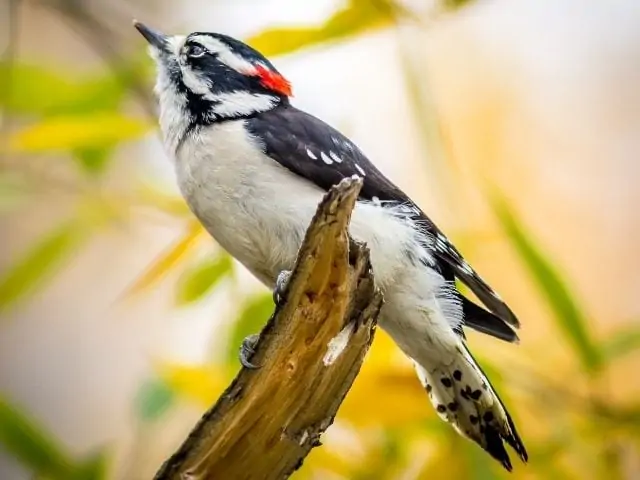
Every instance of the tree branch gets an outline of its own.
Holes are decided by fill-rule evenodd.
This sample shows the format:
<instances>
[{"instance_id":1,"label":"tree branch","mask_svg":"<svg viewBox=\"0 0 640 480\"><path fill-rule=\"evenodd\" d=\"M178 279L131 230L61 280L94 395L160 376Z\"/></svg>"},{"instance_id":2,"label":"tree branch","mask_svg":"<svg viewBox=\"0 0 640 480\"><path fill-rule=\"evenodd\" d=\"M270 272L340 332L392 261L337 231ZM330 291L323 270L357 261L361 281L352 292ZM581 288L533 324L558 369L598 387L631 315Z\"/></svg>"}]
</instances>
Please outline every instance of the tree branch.
<instances>
[{"instance_id":1,"label":"tree branch","mask_svg":"<svg viewBox=\"0 0 640 480\"><path fill-rule=\"evenodd\" d=\"M264 327L251 362L262 367L256 370L243 368L214 406L205 414L176 453L166 461L156 476L156 480L215 479L285 479L299 467L312 448L320 444L319 437L332 423L338 409L356 376L372 340L383 297L375 287L367 247L352 241L347 232L350 217L362 184L360 179L350 177L331 189L320 204L307 232L282 302Z\"/></svg>"}]
</instances>

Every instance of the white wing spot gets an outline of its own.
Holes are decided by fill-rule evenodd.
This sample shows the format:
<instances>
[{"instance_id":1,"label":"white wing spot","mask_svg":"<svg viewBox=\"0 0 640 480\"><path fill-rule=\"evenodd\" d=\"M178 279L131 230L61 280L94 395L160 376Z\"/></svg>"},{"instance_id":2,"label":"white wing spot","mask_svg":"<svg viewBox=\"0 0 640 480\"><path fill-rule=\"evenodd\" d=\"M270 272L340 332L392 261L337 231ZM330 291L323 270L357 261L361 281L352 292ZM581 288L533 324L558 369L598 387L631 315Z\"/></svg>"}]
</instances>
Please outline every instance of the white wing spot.
<instances>
[{"instance_id":1,"label":"white wing spot","mask_svg":"<svg viewBox=\"0 0 640 480\"><path fill-rule=\"evenodd\" d=\"M355 163L355 167L364 177L366 174L366 173L362 167L359 164Z\"/></svg>"},{"instance_id":2,"label":"white wing spot","mask_svg":"<svg viewBox=\"0 0 640 480\"><path fill-rule=\"evenodd\" d=\"M342 158L340 157L332 151L331 152L330 150L329 155L336 163L342 163Z\"/></svg>"},{"instance_id":3,"label":"white wing spot","mask_svg":"<svg viewBox=\"0 0 640 480\"><path fill-rule=\"evenodd\" d=\"M382 204L379 198L380 197L374 196L372 198L372 202L377 206L382 206Z\"/></svg>"},{"instance_id":4,"label":"white wing spot","mask_svg":"<svg viewBox=\"0 0 640 480\"><path fill-rule=\"evenodd\" d=\"M339 147L341 146L346 149L352 151L353 151L353 145L348 141L341 139L332 136L331 139L334 144L335 145Z\"/></svg>"},{"instance_id":5,"label":"white wing spot","mask_svg":"<svg viewBox=\"0 0 640 480\"><path fill-rule=\"evenodd\" d=\"M321 152L320 155L321 155L321 159L328 165L331 165L333 162L333 160L327 156L324 152Z\"/></svg>"},{"instance_id":6,"label":"white wing spot","mask_svg":"<svg viewBox=\"0 0 640 480\"><path fill-rule=\"evenodd\" d=\"M311 151L307 148L306 151L307 154L311 159L316 160L317 158L317 156Z\"/></svg>"}]
</instances>

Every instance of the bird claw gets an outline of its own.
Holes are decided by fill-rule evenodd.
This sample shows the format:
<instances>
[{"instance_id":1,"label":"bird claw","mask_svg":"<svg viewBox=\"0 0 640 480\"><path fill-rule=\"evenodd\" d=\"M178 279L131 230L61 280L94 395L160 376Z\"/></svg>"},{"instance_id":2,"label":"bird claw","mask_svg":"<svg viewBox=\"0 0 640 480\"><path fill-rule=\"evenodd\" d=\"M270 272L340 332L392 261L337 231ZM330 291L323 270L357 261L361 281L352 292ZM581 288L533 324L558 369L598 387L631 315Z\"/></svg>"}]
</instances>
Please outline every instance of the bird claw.
<instances>
[{"instance_id":1,"label":"bird claw","mask_svg":"<svg viewBox=\"0 0 640 480\"><path fill-rule=\"evenodd\" d=\"M240 349L239 356L239 360L243 367L250 369L257 369L261 367L250 362L251 357L255 354L255 348L258 342L260 335L258 334L252 334L243 339Z\"/></svg>"},{"instance_id":2,"label":"bird claw","mask_svg":"<svg viewBox=\"0 0 640 480\"><path fill-rule=\"evenodd\" d=\"M280 306L284 303L286 290L288 285L288 282L292 272L288 270L282 270L278 275L276 280L276 284L273 293L273 300L276 305Z\"/></svg>"},{"instance_id":3,"label":"bird claw","mask_svg":"<svg viewBox=\"0 0 640 480\"><path fill-rule=\"evenodd\" d=\"M255 349L259 338L259 334L253 334L245 338L242 342L239 354L239 360L243 367L250 369L257 369L261 367L251 363L250 359L255 353ZM279 306L284 303L284 298L289 279L292 271L284 270L278 274L275 287L273 293L273 300L275 304Z\"/></svg>"}]
</instances>

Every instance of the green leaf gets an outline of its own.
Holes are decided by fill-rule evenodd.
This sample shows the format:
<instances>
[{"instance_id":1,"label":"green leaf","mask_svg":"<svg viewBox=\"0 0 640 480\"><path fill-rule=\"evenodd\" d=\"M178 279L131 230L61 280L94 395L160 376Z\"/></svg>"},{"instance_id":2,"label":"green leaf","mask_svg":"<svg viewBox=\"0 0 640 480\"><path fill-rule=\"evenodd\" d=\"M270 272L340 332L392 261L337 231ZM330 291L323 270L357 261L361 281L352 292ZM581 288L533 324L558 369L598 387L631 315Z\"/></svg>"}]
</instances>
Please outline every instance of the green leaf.
<instances>
[{"instance_id":1,"label":"green leaf","mask_svg":"<svg viewBox=\"0 0 640 480\"><path fill-rule=\"evenodd\" d=\"M113 149L108 147L101 148L82 148L74 151L74 156L85 172L92 174L97 174L103 172L107 163L111 156Z\"/></svg>"},{"instance_id":2,"label":"green leaf","mask_svg":"<svg viewBox=\"0 0 640 480\"><path fill-rule=\"evenodd\" d=\"M493 202L493 208L504 230L538 288L552 309L557 324L568 340L573 346L585 369L592 372L598 369L603 362L599 351L592 339L588 330L586 317L578 306L566 284L550 260L535 245L530 234L518 221L503 199L496 197Z\"/></svg>"},{"instance_id":3,"label":"green leaf","mask_svg":"<svg viewBox=\"0 0 640 480\"><path fill-rule=\"evenodd\" d=\"M466 6L471 3L472 3L472 0L444 0L443 2L443 6L448 9L453 10Z\"/></svg>"},{"instance_id":4,"label":"green leaf","mask_svg":"<svg viewBox=\"0 0 640 480\"><path fill-rule=\"evenodd\" d=\"M127 116L114 112L97 112L90 115L74 116L59 116L46 119L12 134L8 144L9 151L24 153L36 153L40 152L97 149L110 147L122 141L135 139L145 134L154 126L150 123L137 118Z\"/></svg>"},{"instance_id":5,"label":"green leaf","mask_svg":"<svg viewBox=\"0 0 640 480\"><path fill-rule=\"evenodd\" d=\"M181 195L173 193L168 193L166 187L161 185L155 185L148 180L150 179L144 179L144 183L141 182L137 187L136 195L140 202L144 205L158 210L175 217L185 217L192 218L193 215L184 199Z\"/></svg>"},{"instance_id":6,"label":"green leaf","mask_svg":"<svg viewBox=\"0 0 640 480\"><path fill-rule=\"evenodd\" d=\"M155 378L146 381L142 384L136 398L136 411L138 418L145 422L151 422L159 418L174 404L176 397L175 393L167 383L160 379Z\"/></svg>"},{"instance_id":7,"label":"green leaf","mask_svg":"<svg viewBox=\"0 0 640 480\"><path fill-rule=\"evenodd\" d=\"M46 115L94 112L100 110L113 110L122 100L126 92L124 86L112 75L95 78L86 78L79 81L71 81L56 72L34 65L29 65L13 62L0 62L0 77L8 80L8 88L0 89L0 105L8 112L14 114Z\"/></svg>"},{"instance_id":8,"label":"green leaf","mask_svg":"<svg viewBox=\"0 0 640 480\"><path fill-rule=\"evenodd\" d=\"M305 27L277 28L266 30L248 39L247 43L268 56L280 55L326 42L339 40L369 31L390 26L402 12L401 8L394 2L387 0L351 0L346 8L337 12L321 25Z\"/></svg>"},{"instance_id":9,"label":"green leaf","mask_svg":"<svg viewBox=\"0 0 640 480\"><path fill-rule=\"evenodd\" d=\"M259 333L265 325L275 309L275 306L271 294L263 294L247 300L243 310L238 317L232 329L228 345L227 360L230 365L235 365L239 363L238 356L239 349L244 338L252 334Z\"/></svg>"},{"instance_id":10,"label":"green leaf","mask_svg":"<svg viewBox=\"0 0 640 480\"><path fill-rule=\"evenodd\" d=\"M203 297L222 279L232 272L233 264L231 257L226 253L214 258L208 258L194 267L184 271L177 283L176 299L177 305L186 305L198 301Z\"/></svg>"},{"instance_id":11,"label":"green leaf","mask_svg":"<svg viewBox=\"0 0 640 480\"><path fill-rule=\"evenodd\" d=\"M194 219L189 221L187 228L182 236L168 248L157 257L143 274L139 276L129 288L124 293L124 298L132 298L137 295L150 289L161 281L180 264L187 257L192 254L194 246L204 233L204 229L198 221Z\"/></svg>"},{"instance_id":12,"label":"green leaf","mask_svg":"<svg viewBox=\"0 0 640 480\"><path fill-rule=\"evenodd\" d=\"M640 350L640 327L636 325L632 325L621 329L605 340L603 342L601 346L602 355L605 360L609 362L616 360L629 354Z\"/></svg>"},{"instance_id":13,"label":"green leaf","mask_svg":"<svg viewBox=\"0 0 640 480\"><path fill-rule=\"evenodd\" d=\"M8 403L5 399L0 398L0 446L14 457L22 464L36 474L49 478L62 480L71 478L73 474L73 462L65 454L52 436L16 408Z\"/></svg>"},{"instance_id":14,"label":"green leaf","mask_svg":"<svg viewBox=\"0 0 640 480\"><path fill-rule=\"evenodd\" d=\"M114 75L110 73L103 77L93 78L86 78L74 85L74 92L67 102L55 105L48 114L65 115L81 115L94 113L100 111L113 111L117 109L123 100L127 92L126 86Z\"/></svg>"},{"instance_id":15,"label":"green leaf","mask_svg":"<svg viewBox=\"0 0 640 480\"><path fill-rule=\"evenodd\" d=\"M80 244L86 237L86 231L77 222L68 222L49 232L26 252L23 256L0 277L0 311L12 306L37 287L61 265L63 261L76 251Z\"/></svg>"},{"instance_id":16,"label":"green leaf","mask_svg":"<svg viewBox=\"0 0 640 480\"><path fill-rule=\"evenodd\" d=\"M51 110L53 105L59 104L61 98L66 100L72 96L74 85L56 73L39 67L12 62L12 63L0 63L0 78L7 79L9 88L0 89L0 105L10 113L34 114L47 112Z\"/></svg>"},{"instance_id":17,"label":"green leaf","mask_svg":"<svg viewBox=\"0 0 640 480\"><path fill-rule=\"evenodd\" d=\"M92 455L86 460L85 460L78 466L76 468L72 475L71 480L105 480L107 477L108 468L109 464L107 456L104 452L99 452L99 453Z\"/></svg>"}]
</instances>

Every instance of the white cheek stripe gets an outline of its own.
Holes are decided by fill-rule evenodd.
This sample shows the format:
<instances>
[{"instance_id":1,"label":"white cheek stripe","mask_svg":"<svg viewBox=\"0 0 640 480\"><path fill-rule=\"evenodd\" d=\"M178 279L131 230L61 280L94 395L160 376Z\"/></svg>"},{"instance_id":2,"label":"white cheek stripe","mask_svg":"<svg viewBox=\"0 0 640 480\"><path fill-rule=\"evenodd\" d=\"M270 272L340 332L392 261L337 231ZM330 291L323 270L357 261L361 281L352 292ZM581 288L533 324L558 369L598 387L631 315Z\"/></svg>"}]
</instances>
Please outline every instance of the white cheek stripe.
<instances>
[{"instance_id":1,"label":"white cheek stripe","mask_svg":"<svg viewBox=\"0 0 640 480\"><path fill-rule=\"evenodd\" d=\"M250 114L256 112L261 112L269 110L275 106L277 99L272 96L264 94L255 94L243 91L236 91L234 92L215 94L209 94L206 98L216 103L213 109L213 113L220 116L225 117Z\"/></svg>"}]
</instances>

